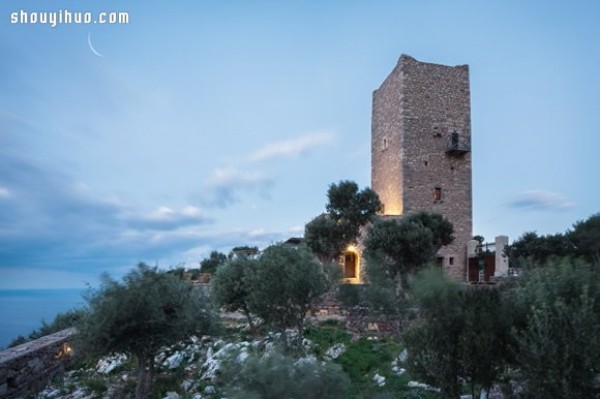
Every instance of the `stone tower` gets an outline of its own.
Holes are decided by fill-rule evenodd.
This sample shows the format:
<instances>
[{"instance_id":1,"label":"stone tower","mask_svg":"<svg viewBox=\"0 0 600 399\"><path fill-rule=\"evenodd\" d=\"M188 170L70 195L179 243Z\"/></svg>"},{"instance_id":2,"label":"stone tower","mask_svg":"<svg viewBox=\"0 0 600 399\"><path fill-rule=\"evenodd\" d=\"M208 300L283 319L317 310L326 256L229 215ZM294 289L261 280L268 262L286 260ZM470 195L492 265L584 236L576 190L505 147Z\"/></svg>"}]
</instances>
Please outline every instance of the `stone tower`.
<instances>
[{"instance_id":1,"label":"stone tower","mask_svg":"<svg viewBox=\"0 0 600 399\"><path fill-rule=\"evenodd\" d=\"M438 252L438 261L450 276L464 280L467 260L466 245L472 237L472 207L470 94L468 65L454 67L421 62L403 54L393 70L373 95L372 124L372 189L377 192L383 204L382 214L391 217L422 210L439 213L445 216L454 226L454 243Z\"/></svg>"}]
</instances>

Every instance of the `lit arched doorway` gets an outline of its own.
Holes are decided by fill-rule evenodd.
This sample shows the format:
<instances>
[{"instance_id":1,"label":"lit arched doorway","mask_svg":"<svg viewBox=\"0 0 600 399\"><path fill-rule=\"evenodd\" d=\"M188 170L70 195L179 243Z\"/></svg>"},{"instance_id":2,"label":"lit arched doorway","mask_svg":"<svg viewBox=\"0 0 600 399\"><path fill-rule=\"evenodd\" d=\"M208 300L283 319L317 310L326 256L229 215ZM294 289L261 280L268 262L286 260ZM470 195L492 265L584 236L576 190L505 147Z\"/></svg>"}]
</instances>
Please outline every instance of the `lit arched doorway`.
<instances>
[{"instance_id":1,"label":"lit arched doorway","mask_svg":"<svg viewBox=\"0 0 600 399\"><path fill-rule=\"evenodd\" d=\"M355 284L360 283L360 255L356 246L350 245L346 250L341 257L340 261L343 271L343 276L344 282L349 283Z\"/></svg>"}]
</instances>

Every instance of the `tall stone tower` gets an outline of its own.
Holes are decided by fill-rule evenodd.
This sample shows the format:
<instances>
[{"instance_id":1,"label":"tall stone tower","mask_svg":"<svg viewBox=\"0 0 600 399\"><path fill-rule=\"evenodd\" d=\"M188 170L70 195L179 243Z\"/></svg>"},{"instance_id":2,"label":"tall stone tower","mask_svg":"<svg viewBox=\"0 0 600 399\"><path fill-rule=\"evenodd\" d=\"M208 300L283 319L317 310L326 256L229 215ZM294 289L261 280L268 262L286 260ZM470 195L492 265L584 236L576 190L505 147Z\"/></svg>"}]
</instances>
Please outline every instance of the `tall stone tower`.
<instances>
[{"instance_id":1,"label":"tall stone tower","mask_svg":"<svg viewBox=\"0 0 600 399\"><path fill-rule=\"evenodd\" d=\"M382 214L393 218L412 212L423 210L442 214L453 224L455 239L453 244L440 250L438 254L438 261L450 276L465 279L467 257L466 244L472 237L471 131L469 76L468 65L454 67L421 62L403 54L393 70L373 95L372 124L372 189L377 192L383 204Z\"/></svg>"}]
</instances>

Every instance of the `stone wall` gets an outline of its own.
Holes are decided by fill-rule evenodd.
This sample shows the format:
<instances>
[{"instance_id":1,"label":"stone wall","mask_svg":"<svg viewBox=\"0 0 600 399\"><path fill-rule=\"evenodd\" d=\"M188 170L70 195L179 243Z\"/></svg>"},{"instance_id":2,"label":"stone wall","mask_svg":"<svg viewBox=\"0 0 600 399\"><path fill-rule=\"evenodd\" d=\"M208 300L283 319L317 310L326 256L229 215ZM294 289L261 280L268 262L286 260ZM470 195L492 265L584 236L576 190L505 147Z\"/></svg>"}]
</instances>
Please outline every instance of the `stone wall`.
<instances>
[{"instance_id":1,"label":"stone wall","mask_svg":"<svg viewBox=\"0 0 600 399\"><path fill-rule=\"evenodd\" d=\"M0 399L7 399L18 398L42 389L50 379L64 371L74 360L74 355L69 344L76 329L70 328L0 352Z\"/></svg>"},{"instance_id":2,"label":"stone wall","mask_svg":"<svg viewBox=\"0 0 600 399\"><path fill-rule=\"evenodd\" d=\"M442 214L454 225L455 243L440 250L439 256L445 270L453 277L464 279L466 275L466 244L472 237L472 191L470 143L471 130L469 75L468 66L464 65L454 67L420 62L403 54L394 69L373 95L372 138L372 187L378 194L384 205L384 215L398 215L423 210ZM454 133L461 143L466 143L465 151L448 151L447 144Z\"/></svg>"}]
</instances>

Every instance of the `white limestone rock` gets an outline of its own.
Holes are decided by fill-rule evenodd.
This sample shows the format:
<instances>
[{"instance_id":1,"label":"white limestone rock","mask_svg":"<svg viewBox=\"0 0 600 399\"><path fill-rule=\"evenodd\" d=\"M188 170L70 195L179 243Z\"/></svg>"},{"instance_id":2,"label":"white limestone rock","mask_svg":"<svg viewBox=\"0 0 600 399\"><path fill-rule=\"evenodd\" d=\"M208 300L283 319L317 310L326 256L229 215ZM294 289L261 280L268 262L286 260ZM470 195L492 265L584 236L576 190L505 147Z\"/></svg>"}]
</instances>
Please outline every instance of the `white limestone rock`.
<instances>
[{"instance_id":1,"label":"white limestone rock","mask_svg":"<svg viewBox=\"0 0 600 399\"><path fill-rule=\"evenodd\" d=\"M127 360L127 356L124 354L115 354L103 358L99 360L96 366L96 372L103 374L108 374L121 365Z\"/></svg>"},{"instance_id":2,"label":"white limestone rock","mask_svg":"<svg viewBox=\"0 0 600 399\"><path fill-rule=\"evenodd\" d=\"M339 358L346 350L347 349L345 344L343 343L337 343L327 350L324 356L325 359L330 360L334 360Z\"/></svg>"},{"instance_id":3,"label":"white limestone rock","mask_svg":"<svg viewBox=\"0 0 600 399\"><path fill-rule=\"evenodd\" d=\"M373 381L380 387L381 387L385 386L386 382L386 380L385 376L382 376L377 373L373 376Z\"/></svg>"}]
</instances>

